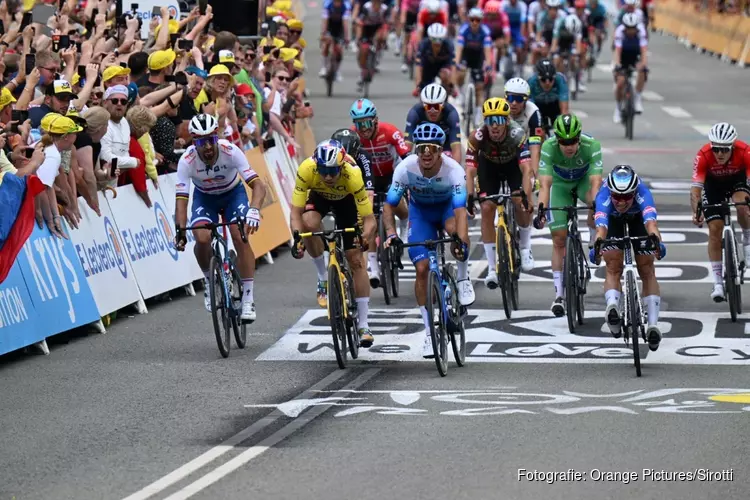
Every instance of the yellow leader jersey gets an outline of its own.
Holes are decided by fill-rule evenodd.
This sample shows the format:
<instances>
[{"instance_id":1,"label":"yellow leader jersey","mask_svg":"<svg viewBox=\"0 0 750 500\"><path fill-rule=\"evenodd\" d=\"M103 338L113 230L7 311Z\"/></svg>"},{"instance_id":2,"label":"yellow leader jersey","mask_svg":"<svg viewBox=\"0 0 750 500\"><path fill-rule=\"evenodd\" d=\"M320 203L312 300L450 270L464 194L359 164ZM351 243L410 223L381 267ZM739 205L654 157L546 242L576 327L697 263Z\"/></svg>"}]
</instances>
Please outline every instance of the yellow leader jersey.
<instances>
[{"instance_id":1,"label":"yellow leader jersey","mask_svg":"<svg viewBox=\"0 0 750 500\"><path fill-rule=\"evenodd\" d=\"M353 195L359 216L364 217L373 214L373 208L366 191L360 169L345 161L339 177L333 186L329 186L324 183L322 177L318 174L316 162L311 158L307 158L299 165L292 200L292 205L299 208L304 208L307 202L308 190L316 192L325 199L336 201L344 198L349 195Z\"/></svg>"}]
</instances>

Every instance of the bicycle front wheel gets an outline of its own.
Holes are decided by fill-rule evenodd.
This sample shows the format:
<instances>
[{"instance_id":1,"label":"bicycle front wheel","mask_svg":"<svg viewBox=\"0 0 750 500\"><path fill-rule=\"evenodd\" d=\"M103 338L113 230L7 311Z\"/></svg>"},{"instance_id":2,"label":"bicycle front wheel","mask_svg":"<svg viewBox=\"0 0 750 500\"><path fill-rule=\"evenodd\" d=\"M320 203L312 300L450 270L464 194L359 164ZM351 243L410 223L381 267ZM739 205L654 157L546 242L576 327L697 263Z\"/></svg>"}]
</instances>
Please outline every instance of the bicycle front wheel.
<instances>
[{"instance_id":1,"label":"bicycle front wheel","mask_svg":"<svg viewBox=\"0 0 750 500\"><path fill-rule=\"evenodd\" d=\"M466 346L465 331L462 315L462 307L458 300L458 292L455 268L451 264L447 264L445 273L450 295L450 300L448 306L448 311L450 318L449 338L456 363L460 368L465 365Z\"/></svg>"},{"instance_id":2,"label":"bicycle front wheel","mask_svg":"<svg viewBox=\"0 0 750 500\"><path fill-rule=\"evenodd\" d=\"M344 311L344 296L340 280L338 268L335 266L329 266L328 271L328 312L332 335L332 339L334 350L339 368L344 369L347 364L347 348L346 343L347 339L346 322Z\"/></svg>"},{"instance_id":3,"label":"bicycle front wheel","mask_svg":"<svg viewBox=\"0 0 750 500\"><path fill-rule=\"evenodd\" d=\"M448 356L447 339L447 331L444 310L443 294L441 292L442 283L438 276L435 272L429 272L428 282L426 306L428 313L428 317L430 324L430 334L435 362L437 367L438 372L442 378L447 375L447 360Z\"/></svg>"},{"instance_id":4,"label":"bicycle front wheel","mask_svg":"<svg viewBox=\"0 0 750 500\"><path fill-rule=\"evenodd\" d=\"M633 358L637 376L641 377L641 368L639 342L639 338L642 320L639 311L638 298L635 280L632 274L628 273L626 277L626 289L628 308L627 312L629 317L626 326L630 331L633 353Z\"/></svg>"},{"instance_id":5,"label":"bicycle front wheel","mask_svg":"<svg viewBox=\"0 0 750 500\"><path fill-rule=\"evenodd\" d=\"M577 287L578 293L576 313L578 325L584 325L585 309L585 297L588 283L587 276L589 271L586 264L582 244L579 238L576 241L576 246L578 250L577 256L578 266L578 276Z\"/></svg>"},{"instance_id":6,"label":"bicycle front wheel","mask_svg":"<svg viewBox=\"0 0 750 500\"><path fill-rule=\"evenodd\" d=\"M566 240L566 252L564 260L564 268L563 273L566 309L566 314L570 333L575 333L576 325L576 317L578 306L578 265L577 250L573 238L569 237Z\"/></svg>"},{"instance_id":7,"label":"bicycle front wheel","mask_svg":"<svg viewBox=\"0 0 750 500\"><path fill-rule=\"evenodd\" d=\"M227 296L227 288L224 275L222 262L218 257L214 256L211 260L210 266L209 283L209 291L212 317L215 335L218 347L222 357L227 358L229 355L231 347L231 324L230 313L228 309L229 299Z\"/></svg>"},{"instance_id":8,"label":"bicycle front wheel","mask_svg":"<svg viewBox=\"0 0 750 500\"><path fill-rule=\"evenodd\" d=\"M737 270L734 257L736 251L734 237L725 237L723 242L724 268L724 273L725 291L729 305L731 321L737 322L739 298L738 297L739 287L736 283Z\"/></svg>"},{"instance_id":9,"label":"bicycle front wheel","mask_svg":"<svg viewBox=\"0 0 750 500\"><path fill-rule=\"evenodd\" d=\"M499 284L501 291L503 306L506 318L510 320L512 313L512 280L510 274L510 257L507 245L505 227L498 227L496 234L497 266L497 272Z\"/></svg>"},{"instance_id":10,"label":"bicycle front wheel","mask_svg":"<svg viewBox=\"0 0 750 500\"><path fill-rule=\"evenodd\" d=\"M234 312L231 316L232 320L232 327L238 348L243 349L246 347L247 335L247 324L241 321L240 315L241 313L243 292L242 281L236 268L236 254L234 250L230 250L229 256L232 263L231 271L232 279L232 293L231 302Z\"/></svg>"},{"instance_id":11,"label":"bicycle front wheel","mask_svg":"<svg viewBox=\"0 0 750 500\"><path fill-rule=\"evenodd\" d=\"M391 305L391 287L390 283L392 274L390 269L391 265L389 257L390 257L390 253L388 249L383 246L386 239L386 235L385 228L382 216L378 219L378 231L377 252L380 271L380 278L381 282L380 286L383 291L384 298L386 305Z\"/></svg>"}]
</instances>

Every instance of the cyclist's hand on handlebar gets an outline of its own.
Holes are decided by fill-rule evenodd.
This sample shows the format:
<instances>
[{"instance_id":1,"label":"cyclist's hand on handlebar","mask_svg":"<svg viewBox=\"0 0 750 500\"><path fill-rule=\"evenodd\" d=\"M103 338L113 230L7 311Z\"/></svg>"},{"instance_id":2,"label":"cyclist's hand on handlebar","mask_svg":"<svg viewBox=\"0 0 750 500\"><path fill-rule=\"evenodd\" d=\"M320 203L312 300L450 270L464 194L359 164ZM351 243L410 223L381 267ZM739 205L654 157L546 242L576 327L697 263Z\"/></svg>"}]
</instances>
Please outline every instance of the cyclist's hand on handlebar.
<instances>
[{"instance_id":1,"label":"cyclist's hand on handlebar","mask_svg":"<svg viewBox=\"0 0 750 500\"><path fill-rule=\"evenodd\" d=\"M461 262L465 262L469 256L469 246L462 240L460 238L457 233L453 233L452 236L453 240L451 244L451 252L456 259Z\"/></svg>"},{"instance_id":2,"label":"cyclist's hand on handlebar","mask_svg":"<svg viewBox=\"0 0 750 500\"><path fill-rule=\"evenodd\" d=\"M299 231L293 231L293 244L291 250L292 256L296 259L301 259L304 255L305 248L300 235Z\"/></svg>"},{"instance_id":3,"label":"cyclist's hand on handlebar","mask_svg":"<svg viewBox=\"0 0 750 500\"><path fill-rule=\"evenodd\" d=\"M175 249L178 251L184 251L187 243L186 233L184 229L177 229L175 240Z\"/></svg>"},{"instance_id":4,"label":"cyclist's hand on handlebar","mask_svg":"<svg viewBox=\"0 0 750 500\"><path fill-rule=\"evenodd\" d=\"M546 223L546 213L544 208L544 204L540 203L536 217L533 220L533 226L537 229L543 229Z\"/></svg>"},{"instance_id":5,"label":"cyclist's hand on handlebar","mask_svg":"<svg viewBox=\"0 0 750 500\"><path fill-rule=\"evenodd\" d=\"M249 229L249 234L253 234L258 231L260 223L261 215L259 209L250 207L247 212L245 216L246 223Z\"/></svg>"},{"instance_id":6,"label":"cyclist's hand on handlebar","mask_svg":"<svg viewBox=\"0 0 750 500\"><path fill-rule=\"evenodd\" d=\"M398 249L403 245L403 241L399 238L397 234L391 234L393 235L389 235L383 243L384 248L394 247L394 248Z\"/></svg>"},{"instance_id":7,"label":"cyclist's hand on handlebar","mask_svg":"<svg viewBox=\"0 0 750 500\"><path fill-rule=\"evenodd\" d=\"M468 195L467 204L467 211L470 216L475 216L475 204L477 199L476 194L472 193Z\"/></svg>"},{"instance_id":8,"label":"cyclist's hand on handlebar","mask_svg":"<svg viewBox=\"0 0 750 500\"><path fill-rule=\"evenodd\" d=\"M698 227L702 227L703 225L704 219L702 211L697 211L693 213L692 223Z\"/></svg>"}]
</instances>

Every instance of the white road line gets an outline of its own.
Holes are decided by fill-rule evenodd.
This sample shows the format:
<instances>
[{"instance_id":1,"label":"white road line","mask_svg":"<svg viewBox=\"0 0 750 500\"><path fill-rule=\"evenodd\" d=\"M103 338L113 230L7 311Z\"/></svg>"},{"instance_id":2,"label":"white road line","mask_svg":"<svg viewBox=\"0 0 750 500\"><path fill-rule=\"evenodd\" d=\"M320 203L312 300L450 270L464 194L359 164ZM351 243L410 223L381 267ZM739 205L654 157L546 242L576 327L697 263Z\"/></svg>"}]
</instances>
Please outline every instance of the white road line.
<instances>
[{"instance_id":1,"label":"white road line","mask_svg":"<svg viewBox=\"0 0 750 500\"><path fill-rule=\"evenodd\" d=\"M687 119L692 118L692 115L681 107L661 106L662 110L671 116L675 118L683 118Z\"/></svg>"},{"instance_id":2,"label":"white road line","mask_svg":"<svg viewBox=\"0 0 750 500\"><path fill-rule=\"evenodd\" d=\"M166 498L165 500L184 500L199 492L223 478L249 462L288 437L333 406L337 398L345 397L349 390L357 389L366 383L381 370L376 368L367 370L331 397L335 399L331 403L314 407L267 438L257 445L251 447L184 488Z\"/></svg>"},{"instance_id":3,"label":"white road line","mask_svg":"<svg viewBox=\"0 0 750 500\"><path fill-rule=\"evenodd\" d=\"M692 125L691 125L693 129L703 136L707 136L710 129L711 129L712 125L694 124Z\"/></svg>"},{"instance_id":4,"label":"white road line","mask_svg":"<svg viewBox=\"0 0 750 500\"><path fill-rule=\"evenodd\" d=\"M658 101L660 102L666 100L661 95L655 92L648 90L644 90L642 93L642 98L647 101Z\"/></svg>"},{"instance_id":5,"label":"white road line","mask_svg":"<svg viewBox=\"0 0 750 500\"><path fill-rule=\"evenodd\" d=\"M612 71L613 67L611 63L603 64L605 63L600 63L596 65L596 68L603 72L608 73L612 73Z\"/></svg>"},{"instance_id":6,"label":"white road line","mask_svg":"<svg viewBox=\"0 0 750 500\"><path fill-rule=\"evenodd\" d=\"M588 118L589 116L585 111L579 110L573 110L573 112L578 118L583 119Z\"/></svg>"},{"instance_id":7,"label":"white road line","mask_svg":"<svg viewBox=\"0 0 750 500\"><path fill-rule=\"evenodd\" d=\"M211 449L184 465L175 470L169 474L122 500L145 500L175 484L231 450L241 443L270 425L283 416L283 413L275 411L262 419L257 421L217 446ZM336 370L300 394L295 399L307 398L310 393L323 389L344 375L346 371Z\"/></svg>"}]
</instances>

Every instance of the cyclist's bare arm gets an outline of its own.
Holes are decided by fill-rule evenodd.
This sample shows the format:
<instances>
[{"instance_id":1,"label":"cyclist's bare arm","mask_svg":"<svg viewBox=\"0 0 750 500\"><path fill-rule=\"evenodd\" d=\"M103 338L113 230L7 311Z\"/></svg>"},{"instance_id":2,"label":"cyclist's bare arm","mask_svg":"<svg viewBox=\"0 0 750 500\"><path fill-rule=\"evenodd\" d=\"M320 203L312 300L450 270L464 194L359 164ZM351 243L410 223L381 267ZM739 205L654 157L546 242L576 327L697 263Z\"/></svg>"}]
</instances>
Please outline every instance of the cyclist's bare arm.
<instances>
[{"instance_id":1,"label":"cyclist's bare arm","mask_svg":"<svg viewBox=\"0 0 750 500\"><path fill-rule=\"evenodd\" d=\"M550 175L543 175L539 177L540 183L540 188L538 196L538 200L539 204L542 204L545 208L549 208L550 193L552 185L553 177ZM543 216L545 214L539 214L539 216Z\"/></svg>"},{"instance_id":2,"label":"cyclist's bare arm","mask_svg":"<svg viewBox=\"0 0 750 500\"><path fill-rule=\"evenodd\" d=\"M383 208L383 217L387 235L389 236L396 235L395 223L394 208L388 203L384 203Z\"/></svg>"},{"instance_id":3,"label":"cyclist's bare arm","mask_svg":"<svg viewBox=\"0 0 750 500\"><path fill-rule=\"evenodd\" d=\"M300 207L292 206L290 212L290 224L292 232L296 231L300 232L304 232L304 226L303 219L304 207Z\"/></svg>"}]
</instances>

